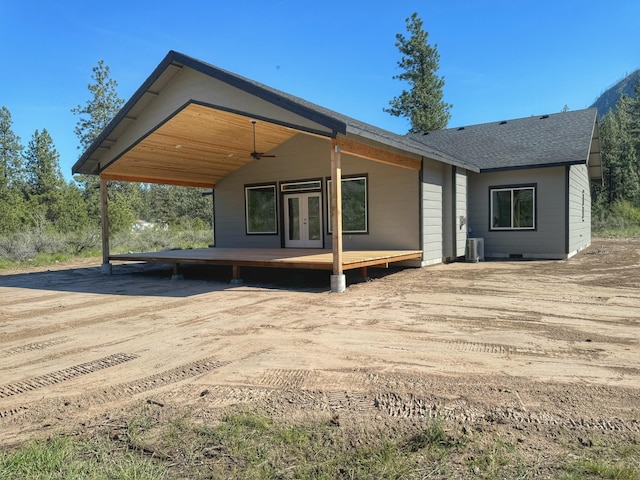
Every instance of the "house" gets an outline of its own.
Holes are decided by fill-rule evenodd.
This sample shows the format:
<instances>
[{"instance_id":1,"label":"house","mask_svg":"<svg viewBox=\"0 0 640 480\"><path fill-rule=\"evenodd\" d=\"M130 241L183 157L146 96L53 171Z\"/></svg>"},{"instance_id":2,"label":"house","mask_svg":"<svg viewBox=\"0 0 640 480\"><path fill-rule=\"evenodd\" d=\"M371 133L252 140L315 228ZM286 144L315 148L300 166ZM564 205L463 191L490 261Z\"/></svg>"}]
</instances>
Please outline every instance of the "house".
<instances>
[{"instance_id":1,"label":"house","mask_svg":"<svg viewBox=\"0 0 640 480\"><path fill-rule=\"evenodd\" d=\"M523 118L437 131L411 136L417 140L446 152L456 158L464 158L479 168L479 172L469 171L467 176L468 212L468 232L471 237L484 238L485 256L495 258L567 259L591 244L591 182L602 181L602 173L596 108L583 110Z\"/></svg>"},{"instance_id":2,"label":"house","mask_svg":"<svg viewBox=\"0 0 640 480\"><path fill-rule=\"evenodd\" d=\"M74 166L72 172L101 176L103 232L103 272L110 273L110 260L146 260L178 263L199 262L231 264L236 279L241 266L250 265L332 269L332 291L344 291L344 270L398 262L421 267L464 255L468 234L484 238L486 255L525 258L567 258L590 243L589 182L601 177L596 111L587 110L414 135L396 135L176 52L170 52ZM215 248L200 252L121 256L109 254L107 187L108 180L135 181L213 188L215 199Z\"/></svg>"}]
</instances>

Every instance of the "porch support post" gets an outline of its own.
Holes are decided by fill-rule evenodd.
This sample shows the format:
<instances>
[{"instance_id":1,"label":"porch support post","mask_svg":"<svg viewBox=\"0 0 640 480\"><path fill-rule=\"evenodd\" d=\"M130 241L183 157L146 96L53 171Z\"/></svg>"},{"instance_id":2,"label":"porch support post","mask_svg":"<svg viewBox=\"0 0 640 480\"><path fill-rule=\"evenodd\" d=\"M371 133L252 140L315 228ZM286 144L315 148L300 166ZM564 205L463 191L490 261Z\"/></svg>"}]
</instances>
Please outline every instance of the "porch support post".
<instances>
[{"instance_id":1,"label":"porch support post","mask_svg":"<svg viewBox=\"0 0 640 480\"><path fill-rule=\"evenodd\" d=\"M346 279L343 270L342 228L341 181L341 157L340 148L336 139L332 139L331 147L331 176L332 180L331 203L332 207L331 211L332 233L333 271L331 278L331 292L336 293L344 292L346 289Z\"/></svg>"},{"instance_id":2,"label":"porch support post","mask_svg":"<svg viewBox=\"0 0 640 480\"><path fill-rule=\"evenodd\" d=\"M109 229L108 206L108 191L107 180L100 176L100 194L101 204L102 248L102 252L103 262L101 268L101 273L109 276L112 272L112 266L109 261L110 250L109 243Z\"/></svg>"}]
</instances>

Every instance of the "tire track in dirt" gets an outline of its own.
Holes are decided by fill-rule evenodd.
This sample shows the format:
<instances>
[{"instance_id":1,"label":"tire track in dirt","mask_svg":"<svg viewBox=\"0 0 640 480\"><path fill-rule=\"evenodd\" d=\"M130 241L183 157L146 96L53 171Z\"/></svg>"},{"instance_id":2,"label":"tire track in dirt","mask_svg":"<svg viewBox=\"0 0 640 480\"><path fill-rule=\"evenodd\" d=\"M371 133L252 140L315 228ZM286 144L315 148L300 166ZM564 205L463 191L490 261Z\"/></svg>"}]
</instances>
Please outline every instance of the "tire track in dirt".
<instances>
[{"instance_id":1,"label":"tire track in dirt","mask_svg":"<svg viewBox=\"0 0 640 480\"><path fill-rule=\"evenodd\" d=\"M459 402L452 406L446 406L441 402L431 400L410 394L404 396L391 392L375 394L373 404L375 408L391 417L398 418L443 418L452 419L462 423L490 423L494 424L507 423L526 424L551 427L574 428L601 431L640 433L640 421L636 419L606 418L586 418L579 416L571 416L546 412L530 412L525 409L517 409L509 407L483 407L478 405L470 406L463 402Z\"/></svg>"},{"instance_id":2,"label":"tire track in dirt","mask_svg":"<svg viewBox=\"0 0 640 480\"><path fill-rule=\"evenodd\" d=\"M34 342L30 343L20 346L8 349L0 352L0 358L8 357L34 351L41 350L67 342L71 340L70 338L65 336L60 336L62 337L57 337L47 340L39 342Z\"/></svg>"},{"instance_id":3,"label":"tire track in dirt","mask_svg":"<svg viewBox=\"0 0 640 480\"><path fill-rule=\"evenodd\" d=\"M53 401L57 404L68 405L82 403L84 408L94 405L107 403L157 389L201 375L236 362L244 360L270 352L271 348L251 352L235 360L221 361L212 356L192 362L152 375L131 381L89 391L85 394L64 398L58 398ZM12 416L27 415L34 404L13 406L0 412L0 420Z\"/></svg>"},{"instance_id":4,"label":"tire track in dirt","mask_svg":"<svg viewBox=\"0 0 640 480\"><path fill-rule=\"evenodd\" d=\"M62 370L51 372L47 374L30 378L23 381L2 385L0 387L0 399L50 386L55 384L74 379L80 376L85 375L129 361L139 357L136 355L121 353L110 355L110 356L73 366Z\"/></svg>"},{"instance_id":5,"label":"tire track in dirt","mask_svg":"<svg viewBox=\"0 0 640 480\"><path fill-rule=\"evenodd\" d=\"M0 307L5 307L14 305L18 305L24 303L30 303L33 299L29 296L20 297L16 298L14 294L11 300L7 299L3 299L0 303ZM59 298L61 294L57 293L45 294L41 294L38 298L39 301L44 301L55 300Z\"/></svg>"},{"instance_id":6,"label":"tire track in dirt","mask_svg":"<svg viewBox=\"0 0 640 480\"><path fill-rule=\"evenodd\" d=\"M297 389L301 388L311 372L308 370L296 370L272 369L264 372L264 373L258 381L259 384L272 387L288 389Z\"/></svg>"},{"instance_id":7,"label":"tire track in dirt","mask_svg":"<svg viewBox=\"0 0 640 480\"><path fill-rule=\"evenodd\" d=\"M0 334L0 343L13 341L26 338L48 335L59 331L71 329L108 322L120 321L123 318L131 318L150 313L152 309L152 305L137 305L135 304L128 308L124 307L118 310L118 317L114 316L113 313L107 313L89 316L79 319L56 323L56 322L43 326L31 328L26 328L13 332ZM165 315L173 310L189 307L189 312L198 312L198 304L210 304L210 298L182 298L170 301L162 306L161 314ZM100 310L99 307L112 303L115 300L104 299L94 303L88 307L84 305L90 311ZM200 318L198 317L192 319L179 322L181 326L187 325L192 321L196 321ZM66 316L66 309L61 309L53 314ZM209 316L215 316L215 313Z\"/></svg>"},{"instance_id":8,"label":"tire track in dirt","mask_svg":"<svg viewBox=\"0 0 640 480\"><path fill-rule=\"evenodd\" d=\"M437 341L446 345L448 349L466 352L481 353L510 356L523 356L546 357L558 358L559 357L574 357L594 359L602 356L603 351L594 349L581 350L573 349L548 349L521 347L512 345L452 340Z\"/></svg>"}]
</instances>

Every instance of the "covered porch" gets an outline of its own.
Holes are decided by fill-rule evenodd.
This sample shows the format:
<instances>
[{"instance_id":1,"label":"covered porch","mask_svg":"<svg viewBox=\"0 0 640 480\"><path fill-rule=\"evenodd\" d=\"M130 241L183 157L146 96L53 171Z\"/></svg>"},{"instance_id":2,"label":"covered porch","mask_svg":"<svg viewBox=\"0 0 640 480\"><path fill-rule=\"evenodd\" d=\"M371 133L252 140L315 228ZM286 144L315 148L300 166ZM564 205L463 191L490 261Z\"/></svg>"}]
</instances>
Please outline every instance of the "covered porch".
<instances>
[{"instance_id":1,"label":"covered porch","mask_svg":"<svg viewBox=\"0 0 640 480\"><path fill-rule=\"evenodd\" d=\"M180 266L189 264L230 266L232 270L232 283L242 283L241 267L256 267L323 270L334 270L334 256L332 250L324 249L293 249L227 248L202 248L198 249L177 250L109 255L109 261L128 262L152 262L172 265L174 278L180 278ZM422 251L396 250L377 250L361 251L343 251L342 260L342 271L360 269L362 277L367 277L367 271L369 267L387 268L392 263L422 258Z\"/></svg>"},{"instance_id":2,"label":"covered porch","mask_svg":"<svg viewBox=\"0 0 640 480\"><path fill-rule=\"evenodd\" d=\"M99 176L101 181L103 273L111 273L111 261L142 261L171 263L177 271L180 264L191 263L231 265L238 280L242 266L259 266L279 268L323 269L332 271L331 289L335 292L343 291L347 285L342 271L422 258L422 241L418 231L420 223L418 184L423 159L424 146L405 137L386 132L176 52L170 52L157 68L74 166L74 172ZM234 237L209 249L111 255L109 245L108 182L117 181L169 184L217 190L224 181L244 175L237 192L238 196L224 212L226 220L234 222ZM411 172L415 180L411 205L397 203L403 212L411 211L413 224L409 242L388 241L395 226L394 219L379 226L376 233L381 238L353 252L343 248L342 166L344 157ZM251 185L264 179L250 176L257 170L270 179L270 188L281 196L282 181L318 179L326 198L320 205L330 204L321 235L329 234L321 249L271 248L270 240L284 238L282 198L275 200L275 225L255 232L249 225L239 226L247 211L247 201L240 196ZM291 173L292 167L303 165L311 151L305 146L310 139L316 141L313 152L322 168L311 173L309 169ZM429 151L429 156L439 161L448 159L442 152ZM300 145L299 149L283 154L283 145ZM214 219L223 218L217 204L214 199ZM356 235L373 236L367 227ZM224 231L229 225L215 225L214 231ZM247 243L247 248L223 248ZM276 163L288 158L288 167ZM404 232L398 231L395 238L402 238ZM296 137L308 141L296 143ZM327 192L329 180L333 187Z\"/></svg>"}]
</instances>

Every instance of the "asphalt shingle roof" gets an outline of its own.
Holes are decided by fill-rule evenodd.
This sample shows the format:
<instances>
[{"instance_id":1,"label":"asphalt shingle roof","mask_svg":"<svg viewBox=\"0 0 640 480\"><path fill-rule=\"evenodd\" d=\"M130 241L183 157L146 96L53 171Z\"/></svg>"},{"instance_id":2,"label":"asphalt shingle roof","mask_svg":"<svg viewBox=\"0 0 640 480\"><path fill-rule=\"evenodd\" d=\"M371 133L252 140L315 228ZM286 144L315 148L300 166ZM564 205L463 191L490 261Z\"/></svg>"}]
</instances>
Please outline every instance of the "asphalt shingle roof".
<instances>
[{"instance_id":1,"label":"asphalt shingle roof","mask_svg":"<svg viewBox=\"0 0 640 480\"><path fill-rule=\"evenodd\" d=\"M596 108L581 110L495 122L408 135L413 140L446 153L456 158L464 159L484 171L563 165L587 162L597 114Z\"/></svg>"}]
</instances>

